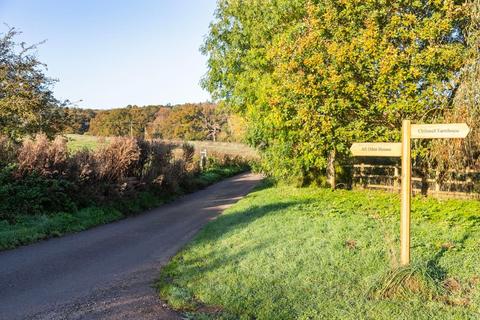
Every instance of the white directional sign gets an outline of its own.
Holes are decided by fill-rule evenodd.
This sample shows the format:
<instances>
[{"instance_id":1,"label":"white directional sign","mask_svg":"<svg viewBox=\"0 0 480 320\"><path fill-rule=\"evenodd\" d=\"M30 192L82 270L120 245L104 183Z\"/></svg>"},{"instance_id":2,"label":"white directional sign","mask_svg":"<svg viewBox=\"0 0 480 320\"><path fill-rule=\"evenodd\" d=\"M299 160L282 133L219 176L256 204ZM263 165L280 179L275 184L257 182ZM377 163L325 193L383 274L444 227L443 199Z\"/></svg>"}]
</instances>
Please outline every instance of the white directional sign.
<instances>
[{"instance_id":1,"label":"white directional sign","mask_svg":"<svg viewBox=\"0 0 480 320\"><path fill-rule=\"evenodd\" d=\"M465 138L470 130L466 123L454 123L450 124L411 124L411 138Z\"/></svg>"},{"instance_id":2,"label":"white directional sign","mask_svg":"<svg viewBox=\"0 0 480 320\"><path fill-rule=\"evenodd\" d=\"M350 149L354 157L355 156L388 157L401 157L401 143L386 143L382 142L380 143L353 143Z\"/></svg>"}]
</instances>

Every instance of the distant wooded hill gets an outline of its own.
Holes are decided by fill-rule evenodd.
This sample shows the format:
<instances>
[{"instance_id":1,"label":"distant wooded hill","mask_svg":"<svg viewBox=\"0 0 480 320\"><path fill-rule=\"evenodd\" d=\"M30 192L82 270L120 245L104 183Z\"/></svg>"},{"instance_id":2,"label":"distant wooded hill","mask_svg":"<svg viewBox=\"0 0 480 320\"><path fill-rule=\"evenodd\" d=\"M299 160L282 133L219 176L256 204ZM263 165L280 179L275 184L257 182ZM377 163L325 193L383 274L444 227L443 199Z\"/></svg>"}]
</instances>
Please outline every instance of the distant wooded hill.
<instances>
[{"instance_id":1,"label":"distant wooded hill","mask_svg":"<svg viewBox=\"0 0 480 320\"><path fill-rule=\"evenodd\" d=\"M63 133L89 134L99 136L129 136L145 138L178 139L189 140L242 141L244 136L245 126L242 118L229 113L212 103L189 103L175 106L150 105L141 107L134 105L130 105L124 108L105 110L84 109L76 108L65 108L66 127Z\"/></svg>"}]
</instances>

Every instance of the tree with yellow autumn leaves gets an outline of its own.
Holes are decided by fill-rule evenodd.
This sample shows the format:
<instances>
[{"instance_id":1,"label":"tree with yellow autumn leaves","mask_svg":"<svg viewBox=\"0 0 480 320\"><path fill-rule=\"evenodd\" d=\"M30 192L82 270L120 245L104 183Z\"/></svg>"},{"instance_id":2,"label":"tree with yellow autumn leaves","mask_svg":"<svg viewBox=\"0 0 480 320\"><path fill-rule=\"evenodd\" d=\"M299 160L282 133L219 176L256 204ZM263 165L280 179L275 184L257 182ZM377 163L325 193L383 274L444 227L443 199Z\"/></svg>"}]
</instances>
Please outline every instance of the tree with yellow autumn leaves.
<instances>
[{"instance_id":1,"label":"tree with yellow autumn leaves","mask_svg":"<svg viewBox=\"0 0 480 320\"><path fill-rule=\"evenodd\" d=\"M441 118L450 109L459 85L460 72L466 61L467 45L463 31L469 22L469 3L450 0L425 1L347 0L293 0L259 1L219 0L215 18L202 50L208 57L209 70L202 84L213 96L246 118L249 142L263 150L264 168L270 174L284 178L292 178L304 184L320 179L349 157L349 147L353 141L398 141L401 120L405 118L425 122Z\"/></svg>"}]
</instances>

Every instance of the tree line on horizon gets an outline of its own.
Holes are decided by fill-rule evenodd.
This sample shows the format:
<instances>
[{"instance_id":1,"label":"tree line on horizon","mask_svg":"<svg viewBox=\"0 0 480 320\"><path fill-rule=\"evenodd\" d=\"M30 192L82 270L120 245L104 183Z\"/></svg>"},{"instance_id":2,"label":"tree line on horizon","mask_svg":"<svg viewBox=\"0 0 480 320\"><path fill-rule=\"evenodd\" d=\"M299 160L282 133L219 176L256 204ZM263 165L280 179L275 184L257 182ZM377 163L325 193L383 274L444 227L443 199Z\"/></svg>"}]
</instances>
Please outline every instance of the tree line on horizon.
<instances>
[{"instance_id":1,"label":"tree line on horizon","mask_svg":"<svg viewBox=\"0 0 480 320\"><path fill-rule=\"evenodd\" d=\"M243 139L244 123L241 118L213 103L189 103L171 106L153 105L145 106L129 105L123 108L105 110L97 109L84 109L73 106L68 100L62 101L55 98L52 89L57 80L49 78L45 73L46 65L39 61L36 54L37 45L29 45L15 40L21 32L14 28L10 28L4 34L0 33L0 136L5 137L13 143L18 143L27 137L32 137L39 133L43 133L52 140L56 135L72 133L102 136L125 136L154 139L233 141L239 142Z\"/></svg>"},{"instance_id":2,"label":"tree line on horizon","mask_svg":"<svg viewBox=\"0 0 480 320\"><path fill-rule=\"evenodd\" d=\"M124 108L101 110L74 108L65 108L65 126L62 130L63 133L85 134L108 137L119 136L126 136L150 139L189 140L233 141L238 142L242 141L244 130L242 119L221 109L215 103L187 103L172 106L154 105L143 106L129 105Z\"/></svg>"}]
</instances>

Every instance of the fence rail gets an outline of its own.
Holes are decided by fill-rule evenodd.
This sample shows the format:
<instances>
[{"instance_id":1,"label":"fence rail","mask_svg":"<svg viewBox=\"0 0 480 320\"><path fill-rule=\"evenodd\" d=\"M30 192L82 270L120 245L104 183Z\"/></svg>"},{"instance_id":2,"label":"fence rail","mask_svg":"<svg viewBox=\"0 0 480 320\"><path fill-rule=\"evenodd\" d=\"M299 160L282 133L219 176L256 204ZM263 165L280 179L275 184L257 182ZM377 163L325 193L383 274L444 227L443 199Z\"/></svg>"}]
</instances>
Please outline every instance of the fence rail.
<instances>
[{"instance_id":1,"label":"fence rail","mask_svg":"<svg viewBox=\"0 0 480 320\"><path fill-rule=\"evenodd\" d=\"M449 198L480 199L480 171L469 168L461 171L449 170L442 175L438 173L434 177L430 176L423 177L415 176L412 177L412 190L414 194L420 194L429 195L441 198ZM400 192L401 181L400 166L390 165L380 165L364 164L363 163L353 165L352 184L353 188L378 189L396 192Z\"/></svg>"}]
</instances>

